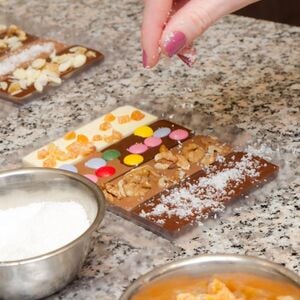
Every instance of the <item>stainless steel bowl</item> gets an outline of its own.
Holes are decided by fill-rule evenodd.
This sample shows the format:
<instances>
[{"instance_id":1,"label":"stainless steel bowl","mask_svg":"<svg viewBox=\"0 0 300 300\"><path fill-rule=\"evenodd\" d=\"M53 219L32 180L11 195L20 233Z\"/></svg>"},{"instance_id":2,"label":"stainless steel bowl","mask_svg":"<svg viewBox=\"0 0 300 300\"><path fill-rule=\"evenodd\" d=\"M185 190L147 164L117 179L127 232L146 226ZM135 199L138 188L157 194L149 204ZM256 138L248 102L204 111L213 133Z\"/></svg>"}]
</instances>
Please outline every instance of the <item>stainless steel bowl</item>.
<instances>
[{"instance_id":1,"label":"stainless steel bowl","mask_svg":"<svg viewBox=\"0 0 300 300\"><path fill-rule=\"evenodd\" d=\"M120 300L131 300L134 295L143 288L147 287L148 284L176 276L186 275L195 276L205 276L215 274L236 272L253 274L261 276L288 282L293 285L300 288L300 277L296 274L281 266L263 259L249 256L233 255L228 255L225 254L221 255L203 255L192 258L177 261L158 267L137 279L125 292L121 297Z\"/></svg>"},{"instance_id":2,"label":"stainless steel bowl","mask_svg":"<svg viewBox=\"0 0 300 300\"><path fill-rule=\"evenodd\" d=\"M1 201L5 194L15 190L24 191L29 194L34 191L41 191L47 194L47 191L56 189L60 190L69 191L72 195L80 193L86 196L80 202L86 210L91 223L90 227L79 237L63 247L51 252L38 256L22 260L5 262L0 262L0 299L35 299L47 296L56 292L61 289L73 279L81 268L89 249L89 244L92 234L96 229L104 217L105 209L105 203L103 194L93 182L77 174L66 171L54 169L30 168L1 172L0 175L0 208L15 207L32 201L29 196L27 199L13 199L12 203Z\"/></svg>"}]
</instances>

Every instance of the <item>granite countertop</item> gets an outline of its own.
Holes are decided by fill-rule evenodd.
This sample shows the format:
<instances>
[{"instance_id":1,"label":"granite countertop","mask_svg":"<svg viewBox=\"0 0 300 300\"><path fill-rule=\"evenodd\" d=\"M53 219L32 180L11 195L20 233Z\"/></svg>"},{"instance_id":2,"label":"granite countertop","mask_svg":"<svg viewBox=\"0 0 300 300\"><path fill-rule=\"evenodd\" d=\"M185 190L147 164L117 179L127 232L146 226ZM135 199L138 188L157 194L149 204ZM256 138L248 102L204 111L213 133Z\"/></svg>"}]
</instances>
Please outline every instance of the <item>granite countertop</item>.
<instances>
[{"instance_id":1,"label":"granite countertop","mask_svg":"<svg viewBox=\"0 0 300 300\"><path fill-rule=\"evenodd\" d=\"M300 199L299 167L300 147L299 133L300 57L300 28L235 16L227 16L210 29L197 43L199 58L195 66L190 69L177 60L163 60L155 70L144 70L141 65L141 51L139 43L139 29L142 7L139 0L113 1L85 0L53 0L37 1L5 0L0 3L0 21L15 22L33 33L56 37L71 42L84 43L103 51L106 56L105 62L31 102L19 107L4 101L0 101L0 165L2 170L21 166L21 156L57 137L67 130L86 122L120 105L132 104L162 116L166 116L199 132L212 133L226 140L247 142L259 149L262 155L271 157L282 167L277 181L236 204L217 219L208 221L183 238L170 242L108 212L96 234L91 252L78 278L72 284L50 299L117 299L130 282L153 267L176 258L206 253L235 253L253 255L270 259L300 274Z\"/></svg>"}]
</instances>

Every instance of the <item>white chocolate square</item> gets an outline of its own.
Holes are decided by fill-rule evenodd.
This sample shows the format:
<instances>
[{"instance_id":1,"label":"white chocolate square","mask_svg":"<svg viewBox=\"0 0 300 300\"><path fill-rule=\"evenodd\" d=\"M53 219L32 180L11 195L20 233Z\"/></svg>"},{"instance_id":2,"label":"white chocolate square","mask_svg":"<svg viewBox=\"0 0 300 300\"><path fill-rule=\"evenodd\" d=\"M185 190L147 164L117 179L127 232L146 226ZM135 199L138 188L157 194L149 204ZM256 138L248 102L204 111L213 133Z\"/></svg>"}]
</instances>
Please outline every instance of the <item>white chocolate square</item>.
<instances>
[{"instance_id":1,"label":"white chocolate square","mask_svg":"<svg viewBox=\"0 0 300 300\"><path fill-rule=\"evenodd\" d=\"M104 123L104 119L107 114L75 130L76 136L82 134L88 137L89 141L95 146L97 151L100 151L109 146L115 142L109 143L103 140L97 141L93 141L93 136L97 135L106 136L110 136L114 130L120 132L123 138L128 136L133 133L136 128L143 125L147 125L152 123L157 120L157 117L132 106L122 106L109 113L112 114L117 118L113 121L109 123L113 126L110 129L103 131L99 129L100 124ZM43 167L44 159L38 159L38 152L44 149L46 150L49 144L48 144L23 157L22 161L24 166L33 167ZM137 110L144 114L144 118L138 121L130 119L130 121L123 124L119 124L118 117L126 115L130 116L132 112ZM67 140L63 137L62 137L51 143L56 145L59 149L63 151L67 151L67 146L73 143L76 139L71 140ZM74 159L69 159L64 161L56 160L55 168L58 168L66 164L76 164L85 158L81 155Z\"/></svg>"}]
</instances>

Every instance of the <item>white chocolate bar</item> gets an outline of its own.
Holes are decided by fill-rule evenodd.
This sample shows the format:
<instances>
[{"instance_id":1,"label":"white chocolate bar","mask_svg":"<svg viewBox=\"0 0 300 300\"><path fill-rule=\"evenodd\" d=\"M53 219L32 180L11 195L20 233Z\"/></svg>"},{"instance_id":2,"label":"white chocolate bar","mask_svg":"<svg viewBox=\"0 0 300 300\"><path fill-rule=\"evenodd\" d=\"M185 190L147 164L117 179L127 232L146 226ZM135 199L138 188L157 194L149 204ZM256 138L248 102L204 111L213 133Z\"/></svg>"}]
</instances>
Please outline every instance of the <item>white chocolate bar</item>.
<instances>
[{"instance_id":1,"label":"white chocolate bar","mask_svg":"<svg viewBox=\"0 0 300 300\"><path fill-rule=\"evenodd\" d=\"M129 136L139 126L150 124L157 120L157 117L132 106L122 106L109 113L116 117L113 121L109 122L112 127L106 130L102 130L98 127L105 122L105 117L107 114L83 126L74 131L76 135L75 139L68 140L64 137L62 137L53 142L42 147L29 154L22 159L24 166L35 167L46 167L45 161L48 157L41 159L38 154L43 150L47 151L50 144L55 145L61 151L68 153L67 147L71 144L75 142L78 135L84 135L89 139L89 143L95 147L96 151L100 151L116 142L118 140L110 141L105 141L105 137L108 137L112 135L114 131L120 132L123 138ZM56 159L55 168L58 168L66 164L75 164L81 161L85 157L82 155L77 156L79 157L65 160ZM139 111L145 116L140 120L134 120L130 118L128 122L121 124L119 117L129 116L135 111ZM102 139L98 141L94 141L93 138L96 135L100 135Z\"/></svg>"}]
</instances>

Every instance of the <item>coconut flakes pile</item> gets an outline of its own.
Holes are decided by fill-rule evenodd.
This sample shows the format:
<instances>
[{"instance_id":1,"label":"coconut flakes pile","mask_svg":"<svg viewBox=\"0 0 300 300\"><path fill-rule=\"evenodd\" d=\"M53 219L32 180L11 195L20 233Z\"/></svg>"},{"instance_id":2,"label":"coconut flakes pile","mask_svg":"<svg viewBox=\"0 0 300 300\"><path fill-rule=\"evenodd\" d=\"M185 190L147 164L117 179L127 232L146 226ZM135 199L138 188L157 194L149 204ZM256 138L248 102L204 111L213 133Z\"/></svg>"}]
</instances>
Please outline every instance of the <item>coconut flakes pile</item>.
<instances>
[{"instance_id":1,"label":"coconut flakes pile","mask_svg":"<svg viewBox=\"0 0 300 300\"><path fill-rule=\"evenodd\" d=\"M247 154L242 157L240 161L235 162L233 156L232 161L227 163L227 167L220 171L218 171L218 166L210 166L205 169L206 177L202 177L193 183L188 183L183 187L175 187L166 195L162 195L159 204L154 206L150 212L141 211L139 215L144 218L150 219L155 218L155 222L159 224L164 224L166 218L176 217L180 219L188 219L196 215L199 220L208 217L211 213L215 214L224 210L225 208L223 201L228 197L235 192L234 189L230 190L225 190L230 186L234 187L234 186L245 181L247 177L249 177L254 180L261 174L257 170L260 165L259 161L253 159L252 154Z\"/></svg>"}]
</instances>

